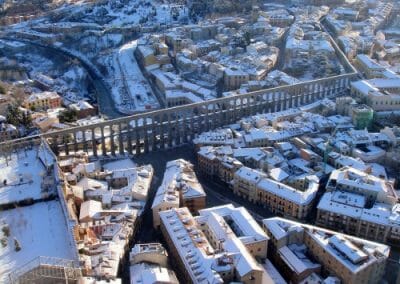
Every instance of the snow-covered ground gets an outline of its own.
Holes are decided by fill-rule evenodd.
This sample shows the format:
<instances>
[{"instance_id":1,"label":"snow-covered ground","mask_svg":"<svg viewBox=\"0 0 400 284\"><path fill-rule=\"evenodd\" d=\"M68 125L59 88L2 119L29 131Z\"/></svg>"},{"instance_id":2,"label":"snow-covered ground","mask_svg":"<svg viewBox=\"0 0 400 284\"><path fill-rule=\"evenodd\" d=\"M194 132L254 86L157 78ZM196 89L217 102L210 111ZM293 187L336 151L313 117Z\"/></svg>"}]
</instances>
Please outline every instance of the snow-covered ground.
<instances>
[{"instance_id":1,"label":"snow-covered ground","mask_svg":"<svg viewBox=\"0 0 400 284\"><path fill-rule=\"evenodd\" d=\"M66 98L66 104L80 100L88 97L88 87L89 83L87 71L79 65L72 62L63 62L61 58L57 58L53 57L49 54L44 54L39 50L33 48L32 52L28 53L25 51L19 51L15 48L16 54L10 54L10 57L15 57L17 64L28 71L30 79L36 80L44 85L47 85L50 91L54 91ZM42 91L33 87L31 81L27 79L18 83L24 85L33 92L38 92ZM13 42L5 42L9 44Z\"/></svg>"},{"instance_id":2,"label":"snow-covered ground","mask_svg":"<svg viewBox=\"0 0 400 284\"><path fill-rule=\"evenodd\" d=\"M37 156L37 149L32 149L34 150L20 151L17 153L13 153L7 165L5 158L0 156L0 178L1 182L0 187L0 204L5 204L30 198L39 199L46 196L49 193L41 191L41 183L46 172L44 165ZM6 185L4 185L4 180L6 180Z\"/></svg>"},{"instance_id":3,"label":"snow-covered ground","mask_svg":"<svg viewBox=\"0 0 400 284\"><path fill-rule=\"evenodd\" d=\"M148 110L159 108L159 104L153 93L151 88L142 73L134 56L134 51L138 45L136 40L122 46L118 51L117 60L118 66L121 73L121 80L125 81L124 86L127 92L119 92L117 93L113 92L113 96L119 96L119 103L118 107L121 111L134 113L135 112L142 112Z\"/></svg>"},{"instance_id":4,"label":"snow-covered ground","mask_svg":"<svg viewBox=\"0 0 400 284\"><path fill-rule=\"evenodd\" d=\"M119 160L107 163L103 165L104 169L112 171L117 170L132 168L133 168L137 166L131 159L121 159L123 160Z\"/></svg>"},{"instance_id":5,"label":"snow-covered ground","mask_svg":"<svg viewBox=\"0 0 400 284\"><path fill-rule=\"evenodd\" d=\"M148 0L111 0L109 1L79 1L79 3L67 3L53 10L52 13L60 16L57 19L57 25L63 22L70 23L95 23L103 25L107 24L112 27L140 24L144 23L149 24L159 23L162 24L169 24L184 20L188 21L189 8L179 0L180 4L170 3L162 3L166 1ZM48 24L48 18L44 16L21 22L13 25L14 29L24 30L30 23L38 25Z\"/></svg>"},{"instance_id":6,"label":"snow-covered ground","mask_svg":"<svg viewBox=\"0 0 400 284\"><path fill-rule=\"evenodd\" d=\"M153 22L163 24L170 24L187 18L189 10L185 5L167 4L162 4L157 1L141 0L130 1L130 5L125 5L119 9L117 6L112 7L112 3L105 6L94 9L94 13L100 14L103 13L108 16L115 18L108 24L114 26L121 26L129 24L139 24L145 21L147 24Z\"/></svg>"},{"instance_id":7,"label":"snow-covered ground","mask_svg":"<svg viewBox=\"0 0 400 284\"><path fill-rule=\"evenodd\" d=\"M74 259L73 246L69 241L67 229L61 207L58 201L52 201L50 202L38 203L34 205L0 212L0 227L9 226L9 238L4 235L3 229L0 230L0 239L6 238L7 242L6 248L0 244L0 283L7 283L8 274L39 256L45 256L69 259ZM19 242L21 248L20 252L15 250L15 239Z\"/></svg>"}]
</instances>

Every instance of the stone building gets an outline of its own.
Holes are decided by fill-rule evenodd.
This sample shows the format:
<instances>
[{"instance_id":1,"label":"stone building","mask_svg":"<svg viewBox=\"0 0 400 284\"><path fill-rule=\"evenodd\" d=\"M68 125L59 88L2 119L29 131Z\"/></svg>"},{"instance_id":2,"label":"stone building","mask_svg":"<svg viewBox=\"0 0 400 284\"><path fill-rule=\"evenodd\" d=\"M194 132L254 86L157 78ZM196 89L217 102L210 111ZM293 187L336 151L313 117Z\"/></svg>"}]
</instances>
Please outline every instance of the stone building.
<instances>
[{"instance_id":1,"label":"stone building","mask_svg":"<svg viewBox=\"0 0 400 284\"><path fill-rule=\"evenodd\" d=\"M266 219L263 220L263 227L270 238L268 254L277 265L276 266L288 279L303 280L313 273L318 273L332 275L343 283L380 283L385 272L386 262L389 256L390 249L387 245L376 243L309 225L277 217Z\"/></svg>"},{"instance_id":2,"label":"stone building","mask_svg":"<svg viewBox=\"0 0 400 284\"><path fill-rule=\"evenodd\" d=\"M182 159L167 162L167 165L162 184L158 189L152 205L153 217L153 225L155 228L159 228L160 222L159 215L161 211L168 210L172 208L187 207L191 212L195 213L200 209L205 208L206 198L206 194L197 179L191 163Z\"/></svg>"},{"instance_id":3,"label":"stone building","mask_svg":"<svg viewBox=\"0 0 400 284\"><path fill-rule=\"evenodd\" d=\"M250 284L272 283L272 278L259 262L254 257L266 258L268 238L245 208L235 208L231 205L224 206L215 207L199 211L199 217L193 217L187 208L172 209L160 212L161 230L171 253L175 260L175 267L182 283L221 283L238 282Z\"/></svg>"}]
</instances>

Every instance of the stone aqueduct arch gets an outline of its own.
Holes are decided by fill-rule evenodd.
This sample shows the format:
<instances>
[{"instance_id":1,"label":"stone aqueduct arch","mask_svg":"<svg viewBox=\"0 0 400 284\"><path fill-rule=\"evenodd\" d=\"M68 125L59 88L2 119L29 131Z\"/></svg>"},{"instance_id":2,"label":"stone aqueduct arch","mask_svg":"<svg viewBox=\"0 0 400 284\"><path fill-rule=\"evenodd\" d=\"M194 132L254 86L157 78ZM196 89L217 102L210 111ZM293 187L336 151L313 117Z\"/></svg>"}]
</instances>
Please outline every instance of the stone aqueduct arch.
<instances>
[{"instance_id":1,"label":"stone aqueduct arch","mask_svg":"<svg viewBox=\"0 0 400 284\"><path fill-rule=\"evenodd\" d=\"M93 156L123 154L127 153L133 155L168 148L192 141L196 134L233 123L246 116L254 115L258 113L274 112L304 105L326 97L333 97L344 93L348 88L351 80L357 77L356 72L332 77L310 81L288 86L283 86L236 96L223 98L144 113L111 120L91 125L76 127L54 132L38 135L36 138L45 138L56 152L68 154L75 151L82 150L89 153ZM35 139L34 137L16 139L12 143L17 143Z\"/></svg>"}]
</instances>

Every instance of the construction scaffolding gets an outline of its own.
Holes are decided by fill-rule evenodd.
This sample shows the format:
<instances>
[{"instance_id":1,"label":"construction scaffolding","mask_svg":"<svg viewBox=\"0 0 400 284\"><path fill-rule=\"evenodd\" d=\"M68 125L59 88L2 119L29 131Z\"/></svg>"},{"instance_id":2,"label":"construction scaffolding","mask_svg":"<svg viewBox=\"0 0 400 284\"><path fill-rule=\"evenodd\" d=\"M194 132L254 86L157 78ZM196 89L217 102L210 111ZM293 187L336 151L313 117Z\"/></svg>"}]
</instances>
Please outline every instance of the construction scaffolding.
<instances>
[{"instance_id":1,"label":"construction scaffolding","mask_svg":"<svg viewBox=\"0 0 400 284\"><path fill-rule=\"evenodd\" d=\"M78 281L82 276L81 269L77 261L63 259L51 257L46 257L40 256L36 258L10 274L10 282L13 284L26 284L30 283L39 284L63 284L67 283L69 284L78 283Z\"/></svg>"}]
</instances>

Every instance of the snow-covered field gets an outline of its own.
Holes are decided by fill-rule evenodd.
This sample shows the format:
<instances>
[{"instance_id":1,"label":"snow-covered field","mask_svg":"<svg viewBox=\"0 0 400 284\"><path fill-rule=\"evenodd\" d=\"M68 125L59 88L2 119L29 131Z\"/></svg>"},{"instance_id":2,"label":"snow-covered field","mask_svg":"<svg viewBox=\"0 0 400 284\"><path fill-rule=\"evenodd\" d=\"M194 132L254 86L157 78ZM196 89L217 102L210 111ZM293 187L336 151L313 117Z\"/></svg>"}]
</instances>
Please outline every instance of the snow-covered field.
<instances>
[{"instance_id":1,"label":"snow-covered field","mask_svg":"<svg viewBox=\"0 0 400 284\"><path fill-rule=\"evenodd\" d=\"M9 226L9 238L4 235L3 229L0 230L0 235L1 239L5 238L7 242L6 248L0 243L0 283L7 283L8 274L39 256L45 256L69 259L74 259L73 248L73 244L69 243L67 228L61 207L58 201L52 201L50 202L40 203L30 206L0 212L0 227ZM20 243L21 251L15 251L15 239Z\"/></svg>"},{"instance_id":2,"label":"snow-covered field","mask_svg":"<svg viewBox=\"0 0 400 284\"><path fill-rule=\"evenodd\" d=\"M43 164L37 156L37 149L32 149L34 150L21 151L12 154L12 158L8 162L8 166L4 157L0 157L0 178L1 182L0 187L0 204L4 204L12 202L19 201L30 198L37 199L44 197L47 193L42 193L41 186L42 178L45 174L45 168ZM6 180L6 185L4 185L4 180Z\"/></svg>"}]
</instances>

